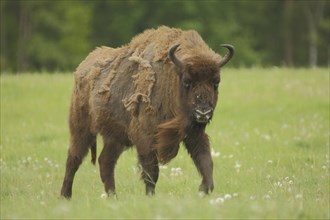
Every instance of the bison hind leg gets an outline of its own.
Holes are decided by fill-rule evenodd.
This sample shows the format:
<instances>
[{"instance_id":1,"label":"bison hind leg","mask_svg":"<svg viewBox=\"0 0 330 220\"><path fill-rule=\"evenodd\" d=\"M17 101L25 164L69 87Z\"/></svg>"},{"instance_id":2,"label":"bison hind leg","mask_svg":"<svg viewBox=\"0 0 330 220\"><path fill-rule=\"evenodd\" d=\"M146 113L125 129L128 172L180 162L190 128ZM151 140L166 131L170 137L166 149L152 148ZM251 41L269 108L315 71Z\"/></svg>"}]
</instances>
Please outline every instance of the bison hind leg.
<instances>
[{"instance_id":1,"label":"bison hind leg","mask_svg":"<svg viewBox=\"0 0 330 220\"><path fill-rule=\"evenodd\" d=\"M71 139L66 162L66 169L61 191L61 197L67 198L67 199L71 198L72 194L72 187L75 174L79 168L82 162L84 157L87 155L89 148L91 148L92 160L93 163L95 163L96 153L96 135L94 135L90 133L83 133L78 136L76 135L71 135Z\"/></svg>"},{"instance_id":2,"label":"bison hind leg","mask_svg":"<svg viewBox=\"0 0 330 220\"><path fill-rule=\"evenodd\" d=\"M112 195L116 196L115 187L115 175L114 177L115 167L118 159L124 150L125 149L125 145L119 140L113 137L103 137L104 139L104 146L98 159L100 171L100 175L101 179L104 184L104 187L105 191L108 195Z\"/></svg>"}]
</instances>

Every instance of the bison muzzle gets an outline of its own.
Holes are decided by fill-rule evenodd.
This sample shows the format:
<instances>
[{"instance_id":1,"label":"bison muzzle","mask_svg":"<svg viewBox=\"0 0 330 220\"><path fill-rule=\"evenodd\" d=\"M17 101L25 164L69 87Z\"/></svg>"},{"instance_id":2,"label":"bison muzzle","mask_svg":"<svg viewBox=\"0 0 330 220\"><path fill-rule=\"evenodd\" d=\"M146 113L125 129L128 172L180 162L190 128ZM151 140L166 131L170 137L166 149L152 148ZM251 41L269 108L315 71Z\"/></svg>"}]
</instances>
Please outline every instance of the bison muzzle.
<instances>
[{"instance_id":1,"label":"bison muzzle","mask_svg":"<svg viewBox=\"0 0 330 220\"><path fill-rule=\"evenodd\" d=\"M99 133L103 138L104 147L98 159L100 170L100 175L107 194L115 194L115 181L114 174L116 162L123 151L134 145L137 150L139 162L142 168L142 178L145 184L147 196L155 193L155 188L159 173L159 163L167 163L177 155L181 141L183 143L202 177L202 181L199 190L207 194L213 191L213 166L208 137L205 132L205 128L212 118L218 99L218 86L220 82L220 70L232 57L234 53L234 47L227 44L220 45L228 49L228 53L222 57L209 48L196 31L185 31L164 26L157 29L150 29L133 38L129 44L119 48L102 47L94 50L87 57L78 67L75 73L75 82L71 102L69 118L70 140L65 174L61 192L62 197L71 198L74 177L83 159L91 149L92 163L96 163L96 137Z\"/></svg>"}]
</instances>

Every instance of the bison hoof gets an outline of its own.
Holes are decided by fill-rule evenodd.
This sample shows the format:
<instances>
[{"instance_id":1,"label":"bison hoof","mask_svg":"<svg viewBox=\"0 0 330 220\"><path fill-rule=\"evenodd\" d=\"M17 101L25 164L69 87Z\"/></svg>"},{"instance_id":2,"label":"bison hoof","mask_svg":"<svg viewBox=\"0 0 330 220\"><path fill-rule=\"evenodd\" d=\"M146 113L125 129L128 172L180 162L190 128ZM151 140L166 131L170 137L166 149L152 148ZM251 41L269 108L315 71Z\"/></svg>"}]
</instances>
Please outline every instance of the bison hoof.
<instances>
[{"instance_id":1,"label":"bison hoof","mask_svg":"<svg viewBox=\"0 0 330 220\"><path fill-rule=\"evenodd\" d=\"M199 191L199 192L207 195L208 194L212 193L212 192L214 188L213 184L209 185L202 184L201 186L200 184Z\"/></svg>"},{"instance_id":2,"label":"bison hoof","mask_svg":"<svg viewBox=\"0 0 330 220\"><path fill-rule=\"evenodd\" d=\"M151 197L152 196L156 195L155 194L155 188L153 187L148 186L150 187L148 187L147 185L146 190L146 195Z\"/></svg>"},{"instance_id":3,"label":"bison hoof","mask_svg":"<svg viewBox=\"0 0 330 220\"><path fill-rule=\"evenodd\" d=\"M62 195L62 193L59 197L59 199L66 200L70 200L71 199L71 195Z\"/></svg>"},{"instance_id":4,"label":"bison hoof","mask_svg":"<svg viewBox=\"0 0 330 220\"><path fill-rule=\"evenodd\" d=\"M70 190L63 190L62 188L60 196L61 199L65 199L70 200L72 195L72 191Z\"/></svg>"}]
</instances>

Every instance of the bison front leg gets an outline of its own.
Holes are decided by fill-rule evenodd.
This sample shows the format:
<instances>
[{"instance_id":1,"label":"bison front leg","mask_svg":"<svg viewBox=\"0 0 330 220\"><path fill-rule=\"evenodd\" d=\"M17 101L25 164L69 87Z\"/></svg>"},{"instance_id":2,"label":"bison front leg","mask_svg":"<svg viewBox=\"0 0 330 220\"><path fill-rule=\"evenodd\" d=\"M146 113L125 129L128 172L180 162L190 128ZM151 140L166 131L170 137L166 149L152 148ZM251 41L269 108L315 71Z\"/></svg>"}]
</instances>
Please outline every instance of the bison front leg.
<instances>
[{"instance_id":1,"label":"bison front leg","mask_svg":"<svg viewBox=\"0 0 330 220\"><path fill-rule=\"evenodd\" d=\"M197 168L201 174L202 176L202 182L199 188L199 191L204 193L207 194L211 193L212 192L214 188L213 177L213 163L210 152L208 151L203 151L199 153L198 153L196 157L193 157L194 163L195 163Z\"/></svg>"},{"instance_id":2,"label":"bison front leg","mask_svg":"<svg viewBox=\"0 0 330 220\"><path fill-rule=\"evenodd\" d=\"M203 132L204 133L196 134L187 137L184 142L189 154L193 160L199 173L201 174L202 178L202 182L199 188L199 191L208 194L212 192L214 188L213 177L213 163L210 151L209 142L207 135Z\"/></svg>"},{"instance_id":3,"label":"bison front leg","mask_svg":"<svg viewBox=\"0 0 330 220\"><path fill-rule=\"evenodd\" d=\"M158 161L155 151L152 151L146 154L139 154L139 161L142 167L142 172L141 176L144 181L146 189L146 195L154 195L155 193L155 189L159 174L159 170Z\"/></svg>"}]
</instances>

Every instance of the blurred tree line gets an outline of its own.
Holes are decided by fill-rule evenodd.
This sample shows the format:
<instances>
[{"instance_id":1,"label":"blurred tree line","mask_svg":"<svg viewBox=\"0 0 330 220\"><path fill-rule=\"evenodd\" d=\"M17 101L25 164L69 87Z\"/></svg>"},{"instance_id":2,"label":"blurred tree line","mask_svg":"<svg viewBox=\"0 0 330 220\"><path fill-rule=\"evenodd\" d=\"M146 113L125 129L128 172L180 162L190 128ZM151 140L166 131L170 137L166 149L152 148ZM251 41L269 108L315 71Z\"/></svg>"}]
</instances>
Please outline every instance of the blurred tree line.
<instances>
[{"instance_id":1,"label":"blurred tree line","mask_svg":"<svg viewBox=\"0 0 330 220\"><path fill-rule=\"evenodd\" d=\"M329 66L329 0L299 1L292 0L240 1L200 0L190 1L168 0L169 1L149 0L138 1L134 0L80 0L1 0L1 71L12 72L41 71L73 71L89 52L98 46L104 45L114 47L128 43L133 36L148 28L154 28L163 25L185 29L194 29L199 32L210 47L221 54L226 53L219 48L220 43L229 43L235 45L237 52L232 66L285 66L300 67Z\"/></svg>"}]
</instances>

